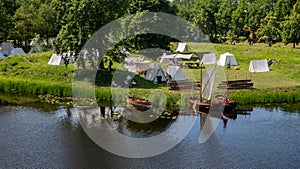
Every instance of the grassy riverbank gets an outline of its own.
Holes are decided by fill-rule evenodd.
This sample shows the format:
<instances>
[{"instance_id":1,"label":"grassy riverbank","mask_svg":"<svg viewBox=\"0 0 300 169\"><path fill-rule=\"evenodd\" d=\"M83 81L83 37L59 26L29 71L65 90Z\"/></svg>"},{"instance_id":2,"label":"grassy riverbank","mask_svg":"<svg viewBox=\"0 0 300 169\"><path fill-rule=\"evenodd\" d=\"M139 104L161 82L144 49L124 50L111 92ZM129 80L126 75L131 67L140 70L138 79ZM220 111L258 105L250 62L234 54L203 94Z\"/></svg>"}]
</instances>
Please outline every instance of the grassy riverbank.
<instances>
[{"instance_id":1,"label":"grassy riverbank","mask_svg":"<svg viewBox=\"0 0 300 169\"><path fill-rule=\"evenodd\" d=\"M258 103L271 103L294 102L300 102L300 49L294 49L289 47L275 46L270 48L265 44L257 44L250 46L241 44L233 45L225 45L213 44L206 52L211 52L215 50L218 54L229 52L235 54L238 62L240 70L236 70L232 69L224 71L229 80L251 78L254 84L254 89L240 90L230 90L227 92L229 97L241 104ZM12 92L29 95L53 95L61 97L72 97L72 83L73 79L74 65L70 65L66 68L64 65L58 66L50 66L47 63L52 54L51 52L10 57L0 60L0 91L5 92ZM137 86L130 89L130 94L139 97L145 98L150 97L152 89L161 89L168 101L168 105L179 105L178 101L181 96L179 92L170 91L163 85L155 85L145 80L140 76L135 76L135 80L139 82ZM110 82L114 75L113 72L103 71L98 71L96 82L97 84L95 92L96 97L100 100L111 100L111 89L109 86ZM271 58L279 61L270 67L272 71L263 73L256 73L250 74L248 70L250 60L265 59ZM189 46L197 53L205 52L197 43L190 43ZM191 72L197 77L199 73L197 69L192 69ZM115 62L114 66L118 66Z\"/></svg>"}]
</instances>

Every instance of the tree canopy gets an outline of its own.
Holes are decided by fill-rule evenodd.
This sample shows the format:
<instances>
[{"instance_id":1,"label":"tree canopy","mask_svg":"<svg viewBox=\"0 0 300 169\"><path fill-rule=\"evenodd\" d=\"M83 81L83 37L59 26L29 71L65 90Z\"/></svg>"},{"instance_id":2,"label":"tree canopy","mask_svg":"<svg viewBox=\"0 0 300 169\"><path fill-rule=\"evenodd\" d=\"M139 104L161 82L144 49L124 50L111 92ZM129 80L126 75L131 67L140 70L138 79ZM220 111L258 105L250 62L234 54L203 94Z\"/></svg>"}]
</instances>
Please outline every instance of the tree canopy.
<instances>
[{"instance_id":1,"label":"tree canopy","mask_svg":"<svg viewBox=\"0 0 300 169\"><path fill-rule=\"evenodd\" d=\"M39 37L45 39L52 37L56 37L56 51L60 53L73 50L76 54L84 44L99 28L116 19L133 14L139 14L147 12L162 12L178 16L192 22L204 32L212 42L223 42L227 40L234 41L243 41L248 39L252 39L256 41L281 41L287 43L299 43L299 20L300 0L193 0L130 0L116 1L110 0L104 1L92 0L0 0L0 43L6 41L12 41L19 45L23 45L28 46L28 42L35 37ZM149 47L166 47L166 43L173 39L160 35L146 34L141 34L128 38L117 45L129 48L141 49ZM126 23L129 28L139 20Z\"/></svg>"}]
</instances>

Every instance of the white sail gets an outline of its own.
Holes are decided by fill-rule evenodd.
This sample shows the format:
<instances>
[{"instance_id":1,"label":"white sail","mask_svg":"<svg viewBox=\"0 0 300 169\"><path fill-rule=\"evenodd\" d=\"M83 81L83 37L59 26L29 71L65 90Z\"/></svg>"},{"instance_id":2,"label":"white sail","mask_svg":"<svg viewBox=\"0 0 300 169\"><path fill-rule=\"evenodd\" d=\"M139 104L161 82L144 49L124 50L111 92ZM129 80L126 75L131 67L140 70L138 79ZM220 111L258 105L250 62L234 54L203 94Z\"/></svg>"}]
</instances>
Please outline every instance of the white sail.
<instances>
[{"instance_id":1,"label":"white sail","mask_svg":"<svg viewBox=\"0 0 300 169\"><path fill-rule=\"evenodd\" d=\"M202 98L204 98L208 100L212 99L211 98L211 97L214 83L216 67L214 64L214 66L207 70L207 72L202 75Z\"/></svg>"}]
</instances>

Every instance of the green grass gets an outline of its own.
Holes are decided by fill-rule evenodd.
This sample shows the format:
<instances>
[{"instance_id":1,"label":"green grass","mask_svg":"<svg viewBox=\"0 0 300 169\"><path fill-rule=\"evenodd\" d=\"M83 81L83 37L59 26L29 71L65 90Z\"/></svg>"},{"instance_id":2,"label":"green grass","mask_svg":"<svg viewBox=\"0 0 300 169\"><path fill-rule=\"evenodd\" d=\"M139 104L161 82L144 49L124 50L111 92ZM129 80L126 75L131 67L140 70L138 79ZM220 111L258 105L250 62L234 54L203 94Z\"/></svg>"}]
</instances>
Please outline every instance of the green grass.
<instances>
[{"instance_id":1,"label":"green grass","mask_svg":"<svg viewBox=\"0 0 300 169\"><path fill-rule=\"evenodd\" d=\"M236 58L239 65L240 70L234 70L232 67L230 70L224 69L226 73L226 77L229 80L248 79L252 79L255 88L263 88L286 87L295 86L300 85L300 49L296 48L286 47L279 46L267 47L267 44L254 44L254 46L250 46L242 44L232 45L211 44L209 47L204 46L204 47L198 45L197 43L191 43L189 44L195 52L202 52L205 47L204 52L205 51L213 52L215 50L219 56L224 53L227 52L234 54ZM270 67L270 72L258 73L252 73L248 72L251 59L252 60L261 60L264 59L275 59L279 61ZM213 45L214 49L211 49Z\"/></svg>"},{"instance_id":2,"label":"green grass","mask_svg":"<svg viewBox=\"0 0 300 169\"><path fill-rule=\"evenodd\" d=\"M300 98L300 75L300 49L276 45L270 48L265 44L257 44L250 46L241 44L233 45L209 44L188 43L189 48L200 56L206 53L215 52L219 55L226 52L232 53L236 56L240 70L222 68L226 74L223 78L230 80L251 78L254 83L254 89L250 90L230 90L226 93L240 104L257 103L294 102L299 102ZM47 64L52 54L50 51L44 53L10 57L0 60L0 91L7 92L16 92L21 94L40 95L53 95L63 97L72 97L72 86L74 70L75 65L70 65L66 68L64 65L58 66L51 66ZM164 94L167 99L167 105L170 106L182 105L179 92L169 91L164 84L156 85L149 81L145 80L143 76L131 74L139 84L129 90L129 94L136 97L151 99L156 94L150 93L154 89L158 89ZM112 97L110 85L112 79L116 79L119 84L123 83L122 78L125 79L128 73L122 69L118 69L114 72L99 70L96 75L96 80L95 95L98 100L111 100ZM271 72L249 74L248 68L251 60L266 59L272 59L279 60L275 64L271 66ZM191 79L194 78L199 82L199 69L183 69L186 76ZM121 92L114 92L116 98L120 101L124 101L124 97L122 97L122 89L115 89ZM86 71L85 74L75 74L79 77L89 76L90 72ZM83 94L88 94L85 89L77 91ZM120 68L120 64L114 63L114 68ZM95 83L93 80L87 83Z\"/></svg>"}]
</instances>

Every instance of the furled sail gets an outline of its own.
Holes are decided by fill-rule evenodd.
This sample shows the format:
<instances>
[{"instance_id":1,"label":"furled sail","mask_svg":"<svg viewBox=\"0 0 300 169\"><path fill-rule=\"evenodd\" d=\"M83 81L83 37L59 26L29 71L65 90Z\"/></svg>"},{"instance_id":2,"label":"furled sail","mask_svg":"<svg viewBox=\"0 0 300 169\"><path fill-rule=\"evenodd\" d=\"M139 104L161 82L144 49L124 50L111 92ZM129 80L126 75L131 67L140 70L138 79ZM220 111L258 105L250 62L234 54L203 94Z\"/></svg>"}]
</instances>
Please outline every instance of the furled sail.
<instances>
[{"instance_id":1,"label":"furled sail","mask_svg":"<svg viewBox=\"0 0 300 169\"><path fill-rule=\"evenodd\" d=\"M211 98L211 97L214 83L216 67L215 65L213 66L206 71L202 76L202 98L204 98L208 100L212 99Z\"/></svg>"}]
</instances>

